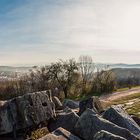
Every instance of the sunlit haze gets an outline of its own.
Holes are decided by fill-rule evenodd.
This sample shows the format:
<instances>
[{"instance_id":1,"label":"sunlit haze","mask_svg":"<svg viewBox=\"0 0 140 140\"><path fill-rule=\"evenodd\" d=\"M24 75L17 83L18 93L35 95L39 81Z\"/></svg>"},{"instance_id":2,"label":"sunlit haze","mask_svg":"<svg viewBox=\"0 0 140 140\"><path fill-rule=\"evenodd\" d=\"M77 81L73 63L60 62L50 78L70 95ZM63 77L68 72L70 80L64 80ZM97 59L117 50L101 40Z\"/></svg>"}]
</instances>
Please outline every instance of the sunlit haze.
<instances>
[{"instance_id":1,"label":"sunlit haze","mask_svg":"<svg viewBox=\"0 0 140 140\"><path fill-rule=\"evenodd\" d=\"M51 62L55 61L60 58L64 59L68 59L73 57L77 59L81 54L84 54L92 56L93 60L97 62L108 63L140 63L140 0L0 0L0 65L41 64L47 64Z\"/></svg>"}]
</instances>

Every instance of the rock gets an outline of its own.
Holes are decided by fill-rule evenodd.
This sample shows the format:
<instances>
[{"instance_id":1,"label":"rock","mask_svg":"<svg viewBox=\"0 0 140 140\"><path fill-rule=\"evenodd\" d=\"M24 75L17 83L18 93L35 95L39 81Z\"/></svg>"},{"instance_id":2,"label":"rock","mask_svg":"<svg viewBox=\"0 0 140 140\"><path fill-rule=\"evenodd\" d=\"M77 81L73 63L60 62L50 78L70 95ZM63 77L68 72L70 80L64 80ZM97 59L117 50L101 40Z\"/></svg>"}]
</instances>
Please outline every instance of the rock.
<instances>
[{"instance_id":1,"label":"rock","mask_svg":"<svg viewBox=\"0 0 140 140\"><path fill-rule=\"evenodd\" d=\"M94 110L96 113L101 112L102 112L103 109L102 108L99 98L95 96L89 98L85 100L84 100L79 103L79 109L80 107L79 115L80 115L88 108Z\"/></svg>"},{"instance_id":2,"label":"rock","mask_svg":"<svg viewBox=\"0 0 140 140\"><path fill-rule=\"evenodd\" d=\"M131 116L132 118L139 126L140 128L140 118L134 115Z\"/></svg>"},{"instance_id":3,"label":"rock","mask_svg":"<svg viewBox=\"0 0 140 140\"><path fill-rule=\"evenodd\" d=\"M126 139L121 137L108 132L103 130L101 130L101 131L95 134L94 139L95 140L126 140Z\"/></svg>"},{"instance_id":4,"label":"rock","mask_svg":"<svg viewBox=\"0 0 140 140\"><path fill-rule=\"evenodd\" d=\"M80 138L79 138L76 136L75 136L66 130L62 128L58 128L58 129L51 133L39 139L40 140L80 140Z\"/></svg>"},{"instance_id":5,"label":"rock","mask_svg":"<svg viewBox=\"0 0 140 140\"><path fill-rule=\"evenodd\" d=\"M7 136L3 137L5 136L0 136L0 140L15 140L14 138ZM23 137L17 137L16 140L24 140L26 139Z\"/></svg>"},{"instance_id":6,"label":"rock","mask_svg":"<svg viewBox=\"0 0 140 140\"><path fill-rule=\"evenodd\" d=\"M116 135L118 135L122 137L127 139L128 140L138 140L138 138L131 133L131 132L124 128L118 126L110 122L109 121L102 118L97 115L94 114L96 113L91 110L87 109L80 117L78 121L75 126L75 132L77 135L85 140L94 140L94 135L98 132L102 130L104 130Z\"/></svg>"},{"instance_id":7,"label":"rock","mask_svg":"<svg viewBox=\"0 0 140 140\"><path fill-rule=\"evenodd\" d=\"M48 124L48 128L50 132L51 130L51 132L55 130L60 127L62 127L67 130L71 132L74 132L74 130L73 130L75 125L77 122L79 118L79 117L75 112L71 111L67 112L65 112L59 113L55 120L51 119Z\"/></svg>"},{"instance_id":8,"label":"rock","mask_svg":"<svg viewBox=\"0 0 140 140\"><path fill-rule=\"evenodd\" d=\"M131 132L137 136L140 136L140 128L133 119L129 116L125 110L124 110L119 106L111 106L108 110L107 109L103 115L103 119L104 118L115 124L119 126L127 129Z\"/></svg>"},{"instance_id":9,"label":"rock","mask_svg":"<svg viewBox=\"0 0 140 140\"><path fill-rule=\"evenodd\" d=\"M53 96L53 98L52 98L54 105L55 103L55 108L56 110L60 110L63 109L63 106L61 102L58 98L59 97Z\"/></svg>"},{"instance_id":10,"label":"rock","mask_svg":"<svg viewBox=\"0 0 140 140\"><path fill-rule=\"evenodd\" d=\"M71 109L68 107L64 108L63 111L67 113L70 112L75 112L77 115L79 111L79 108L75 109Z\"/></svg>"},{"instance_id":11,"label":"rock","mask_svg":"<svg viewBox=\"0 0 140 140\"><path fill-rule=\"evenodd\" d=\"M67 107L63 109L63 112L68 113L73 112L71 111L73 110L68 107Z\"/></svg>"},{"instance_id":12,"label":"rock","mask_svg":"<svg viewBox=\"0 0 140 140\"><path fill-rule=\"evenodd\" d=\"M68 107L72 109L76 109L79 108L79 104L75 101L69 99L65 99L63 103L63 107L66 108L64 107Z\"/></svg>"},{"instance_id":13,"label":"rock","mask_svg":"<svg viewBox=\"0 0 140 140\"><path fill-rule=\"evenodd\" d=\"M43 91L41 92L31 93L20 96L7 101L6 103L1 106L0 107L0 135L2 134L6 134L11 132L15 132L16 130L20 130L25 129L29 127L35 126L44 121L46 121L50 119L51 118L55 117L55 110L54 105L52 101L50 93L47 93L47 91Z\"/></svg>"},{"instance_id":14,"label":"rock","mask_svg":"<svg viewBox=\"0 0 140 140\"><path fill-rule=\"evenodd\" d=\"M26 138L25 136L24 140L37 140L42 137L43 137L48 134L50 133L47 127L39 127L35 129L33 129L33 130L28 132L27 130L27 133L25 134Z\"/></svg>"}]
</instances>

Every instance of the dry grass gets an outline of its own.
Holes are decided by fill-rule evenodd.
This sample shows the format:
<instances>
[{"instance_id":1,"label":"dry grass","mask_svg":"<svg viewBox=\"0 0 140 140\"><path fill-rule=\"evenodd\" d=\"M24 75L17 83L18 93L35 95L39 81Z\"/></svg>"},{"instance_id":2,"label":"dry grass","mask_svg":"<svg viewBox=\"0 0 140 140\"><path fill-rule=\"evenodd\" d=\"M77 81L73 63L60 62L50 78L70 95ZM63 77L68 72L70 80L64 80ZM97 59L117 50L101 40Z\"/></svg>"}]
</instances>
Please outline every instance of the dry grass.
<instances>
[{"instance_id":1,"label":"dry grass","mask_svg":"<svg viewBox=\"0 0 140 140\"><path fill-rule=\"evenodd\" d=\"M127 107L126 105L126 110L129 114L133 114L139 117L140 117L140 99L139 97L139 101L134 103L130 106Z\"/></svg>"},{"instance_id":2,"label":"dry grass","mask_svg":"<svg viewBox=\"0 0 140 140\"><path fill-rule=\"evenodd\" d=\"M43 127L45 128L41 128L34 131L32 131L31 136L27 136L27 139L25 140L39 140L37 139L41 138L49 133L48 129L46 128L48 127Z\"/></svg>"},{"instance_id":3,"label":"dry grass","mask_svg":"<svg viewBox=\"0 0 140 140\"><path fill-rule=\"evenodd\" d=\"M120 88L116 90L118 92L125 91L129 90L129 88Z\"/></svg>"},{"instance_id":4,"label":"dry grass","mask_svg":"<svg viewBox=\"0 0 140 140\"><path fill-rule=\"evenodd\" d=\"M125 87L127 88L118 88L116 91L116 92L120 92L129 90L129 87ZM131 89L136 88L140 88L140 86L132 86Z\"/></svg>"},{"instance_id":5,"label":"dry grass","mask_svg":"<svg viewBox=\"0 0 140 140\"><path fill-rule=\"evenodd\" d=\"M102 101L103 108L105 109L110 106L113 105L115 105L122 104L126 110L129 114L134 114L139 117L140 117L140 93L136 93L132 95L130 95L116 99L112 101ZM135 101L136 98L136 103ZM132 104L129 104L130 103Z\"/></svg>"}]
</instances>

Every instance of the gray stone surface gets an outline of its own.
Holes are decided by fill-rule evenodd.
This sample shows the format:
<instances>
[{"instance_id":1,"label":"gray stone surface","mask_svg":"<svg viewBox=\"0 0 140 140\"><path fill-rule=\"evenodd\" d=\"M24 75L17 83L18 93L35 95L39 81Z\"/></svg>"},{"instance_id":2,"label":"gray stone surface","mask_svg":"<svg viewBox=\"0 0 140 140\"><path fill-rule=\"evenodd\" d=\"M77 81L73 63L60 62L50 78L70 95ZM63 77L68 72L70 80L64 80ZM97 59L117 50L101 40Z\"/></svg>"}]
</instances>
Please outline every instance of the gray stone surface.
<instances>
[{"instance_id":1,"label":"gray stone surface","mask_svg":"<svg viewBox=\"0 0 140 140\"><path fill-rule=\"evenodd\" d=\"M72 109L76 109L79 108L79 104L75 101L69 99L65 99L63 103L63 107L65 108L68 107Z\"/></svg>"},{"instance_id":2,"label":"gray stone surface","mask_svg":"<svg viewBox=\"0 0 140 140\"><path fill-rule=\"evenodd\" d=\"M127 129L134 134L138 136L140 136L140 128L137 123L133 120L121 106L111 106L108 110L107 109L103 115L103 119L104 118L110 121L111 122L112 122L119 126Z\"/></svg>"},{"instance_id":3,"label":"gray stone surface","mask_svg":"<svg viewBox=\"0 0 140 140\"><path fill-rule=\"evenodd\" d=\"M59 97L53 96L52 98L54 105L55 103L55 108L56 110L60 110L63 109L63 106L61 102L58 98Z\"/></svg>"},{"instance_id":4,"label":"gray stone surface","mask_svg":"<svg viewBox=\"0 0 140 140\"><path fill-rule=\"evenodd\" d=\"M131 116L132 118L139 126L140 128L140 118L134 115Z\"/></svg>"},{"instance_id":5,"label":"gray stone surface","mask_svg":"<svg viewBox=\"0 0 140 140\"><path fill-rule=\"evenodd\" d=\"M85 140L94 140L94 135L98 132L102 130L104 130L113 134L126 138L128 140L138 140L138 138L131 133L131 132L124 128L118 126L113 123L110 122L104 119L97 115L95 115L95 113L88 109L81 115L81 116L78 121L75 127L75 132L77 135Z\"/></svg>"},{"instance_id":6,"label":"gray stone surface","mask_svg":"<svg viewBox=\"0 0 140 140\"><path fill-rule=\"evenodd\" d=\"M0 107L0 135L3 134L9 133L17 130L21 130L32 126L37 125L42 122L45 121L49 120L51 118L55 117L55 110L54 105L52 101L50 93L49 94L45 91L41 91L43 92L39 92L26 94L25 95L14 98L11 100L9 100L6 102L1 106Z\"/></svg>"},{"instance_id":7,"label":"gray stone surface","mask_svg":"<svg viewBox=\"0 0 140 140\"><path fill-rule=\"evenodd\" d=\"M59 113L57 117L54 119L56 120L52 119L50 120L48 126L49 131L51 131L51 132L55 130L60 127L62 127L67 130L71 132L74 132L74 127L77 122L79 118L79 117L75 112L71 111L67 112L65 112Z\"/></svg>"},{"instance_id":8,"label":"gray stone surface","mask_svg":"<svg viewBox=\"0 0 140 140\"><path fill-rule=\"evenodd\" d=\"M95 134L94 139L95 140L128 140L126 139L121 137L108 132L103 130L101 130L101 131Z\"/></svg>"},{"instance_id":9,"label":"gray stone surface","mask_svg":"<svg viewBox=\"0 0 140 140\"><path fill-rule=\"evenodd\" d=\"M102 112L103 109L102 108L99 98L95 96L91 97L85 100L80 101L79 106L80 111L79 109L79 115L81 115L87 108L91 109L95 112L97 113Z\"/></svg>"},{"instance_id":10,"label":"gray stone surface","mask_svg":"<svg viewBox=\"0 0 140 140\"><path fill-rule=\"evenodd\" d=\"M58 128L58 129L51 133L39 139L40 140L80 140L80 138L77 138L79 137L73 135L73 134L62 128Z\"/></svg>"}]
</instances>

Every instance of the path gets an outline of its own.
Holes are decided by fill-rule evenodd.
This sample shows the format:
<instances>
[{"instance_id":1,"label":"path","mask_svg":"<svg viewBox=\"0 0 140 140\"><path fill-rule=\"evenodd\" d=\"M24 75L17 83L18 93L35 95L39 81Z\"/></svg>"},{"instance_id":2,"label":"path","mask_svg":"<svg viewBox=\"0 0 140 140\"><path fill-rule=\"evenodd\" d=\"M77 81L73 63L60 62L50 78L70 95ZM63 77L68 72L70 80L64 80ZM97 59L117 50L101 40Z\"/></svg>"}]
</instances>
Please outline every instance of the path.
<instances>
[{"instance_id":1,"label":"path","mask_svg":"<svg viewBox=\"0 0 140 140\"><path fill-rule=\"evenodd\" d=\"M117 99L121 99L119 98L131 95L138 93L140 93L140 87L135 87L137 88L133 88L125 91L115 92L111 94L106 95L102 95L100 98L101 100L108 101L112 101Z\"/></svg>"}]
</instances>

